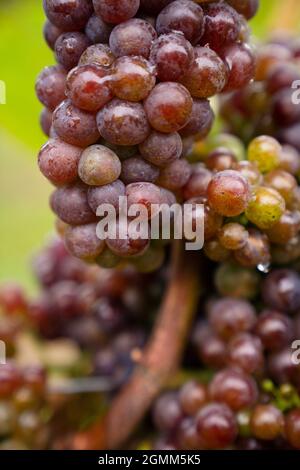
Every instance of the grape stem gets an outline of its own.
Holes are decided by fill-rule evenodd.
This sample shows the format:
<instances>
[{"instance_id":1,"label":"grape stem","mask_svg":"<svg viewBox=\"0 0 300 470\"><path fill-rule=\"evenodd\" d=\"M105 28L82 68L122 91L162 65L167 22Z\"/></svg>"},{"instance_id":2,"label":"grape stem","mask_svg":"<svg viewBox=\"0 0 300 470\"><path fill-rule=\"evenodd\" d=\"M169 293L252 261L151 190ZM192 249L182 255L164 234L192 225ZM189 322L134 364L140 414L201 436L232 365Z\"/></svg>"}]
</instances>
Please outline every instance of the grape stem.
<instances>
[{"instance_id":1,"label":"grape stem","mask_svg":"<svg viewBox=\"0 0 300 470\"><path fill-rule=\"evenodd\" d=\"M171 274L169 284L164 298L149 342L129 381L114 399L106 416L96 423L88 430L73 437L72 442L72 448L79 449L118 449L122 447L133 433L157 396L170 380L178 368L196 309L199 292L199 264L195 252L189 253L184 251L184 247L182 241L175 241L173 246Z\"/></svg>"}]
</instances>

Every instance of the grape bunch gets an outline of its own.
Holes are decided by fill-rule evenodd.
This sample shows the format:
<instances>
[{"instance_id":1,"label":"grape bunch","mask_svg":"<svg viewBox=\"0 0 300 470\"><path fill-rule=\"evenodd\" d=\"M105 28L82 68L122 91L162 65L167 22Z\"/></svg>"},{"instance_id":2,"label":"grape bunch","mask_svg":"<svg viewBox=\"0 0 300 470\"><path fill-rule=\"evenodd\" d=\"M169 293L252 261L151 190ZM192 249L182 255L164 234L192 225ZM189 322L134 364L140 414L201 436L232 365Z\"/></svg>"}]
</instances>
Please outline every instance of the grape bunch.
<instances>
[{"instance_id":1,"label":"grape bunch","mask_svg":"<svg viewBox=\"0 0 300 470\"><path fill-rule=\"evenodd\" d=\"M229 449L233 450L300 449L300 419L299 396L293 387L288 385L282 386L279 390L273 389L269 393L259 389L255 380L249 375L239 370L228 368L215 374L211 381L206 385L195 380L188 381L178 390L170 390L159 397L154 406L153 413L153 419L155 427L159 432L159 438L152 444L156 450L210 450ZM282 402L288 403L286 410L282 411ZM265 382L265 388L268 389L269 382Z\"/></svg>"},{"instance_id":2,"label":"grape bunch","mask_svg":"<svg viewBox=\"0 0 300 470\"><path fill-rule=\"evenodd\" d=\"M118 213L120 197L126 199L129 209L137 204L145 208L147 220L153 216L151 209L153 204L173 204L190 177L191 169L185 158L194 141L207 137L215 117L209 100L219 93L238 89L246 85L254 76L254 55L248 43L249 31L247 20L254 16L258 7L258 0L203 2L188 0L163 1L151 0L78 0L71 2L60 0L44 0L44 8L48 19L43 30L48 46L54 50L57 65L45 68L38 77L36 85L37 96L45 107L41 116L41 126L50 139L41 149L38 159L40 170L56 188L51 197L51 206L59 220L58 224L69 251L78 258L94 262L104 267L114 267L131 261L141 271L152 271L164 264L164 243L151 243L149 232L134 237L125 227L125 237L120 235L121 219L114 222L116 236L111 234L103 240L96 235L99 205L110 204Z\"/></svg>"},{"instance_id":3,"label":"grape bunch","mask_svg":"<svg viewBox=\"0 0 300 470\"><path fill-rule=\"evenodd\" d=\"M262 133L266 133L279 139L285 146L287 155L285 164L295 172L299 174L299 160L294 154L294 149L300 152L300 141L299 137L300 123L299 86L300 75L299 60L300 53L299 38L286 36L278 34L272 39L258 48L255 82L241 90L225 96L221 99L221 114L228 129L246 141Z\"/></svg>"},{"instance_id":4,"label":"grape bunch","mask_svg":"<svg viewBox=\"0 0 300 470\"><path fill-rule=\"evenodd\" d=\"M260 281L261 292L257 289L253 292L246 288L243 292L231 292L232 296L220 296L219 284L214 295L210 292L206 299L206 316L200 315L193 329L190 347L192 348L185 360L185 366L192 376L203 375L202 380L186 380L179 389L168 391L160 396L153 407L153 423L160 436L154 444L155 449L222 449L226 448L254 450L275 448L280 449L300 448L300 364L292 361L292 342L300 337L300 275L291 269L274 269ZM241 281L239 288L247 285ZM252 302L246 298L250 295ZM201 303L201 314L204 307ZM201 367L199 372L199 360Z\"/></svg>"},{"instance_id":5,"label":"grape bunch","mask_svg":"<svg viewBox=\"0 0 300 470\"><path fill-rule=\"evenodd\" d=\"M299 196L300 192L297 177L292 167L286 164L289 151L274 138L266 135L260 136L250 141L246 150L242 143L234 137L220 135L205 143L195 143L189 158L195 162L191 164L192 173L182 192L183 201L190 204L204 203L204 251L208 258L216 262L221 262L233 259L243 267L257 267L262 271L268 271L272 263L282 265L296 261L300 254L299 232L300 228ZM297 152L292 153L300 165L300 157ZM195 213L194 221L203 216Z\"/></svg>"},{"instance_id":6,"label":"grape bunch","mask_svg":"<svg viewBox=\"0 0 300 470\"><path fill-rule=\"evenodd\" d=\"M59 338L68 338L76 344L84 354L89 356L90 360L89 370L95 375L110 378L116 387L120 385L126 380L135 362L135 355L144 344L152 325L154 314L158 308L168 274L162 269L153 274L140 274L131 267L120 270L105 270L98 267L89 265L69 254L61 239L56 239L47 245L34 257L33 266L36 278L41 287L40 294L29 302L26 315L28 326L37 332L41 340L51 340ZM146 283L148 287L146 291L141 287Z\"/></svg>"},{"instance_id":7,"label":"grape bunch","mask_svg":"<svg viewBox=\"0 0 300 470\"><path fill-rule=\"evenodd\" d=\"M46 374L44 370L36 366L28 367L21 367L12 361L3 366L0 366L0 450L15 450L38 449L45 449L48 445L50 435L49 430L48 421L50 416L48 408L49 406L45 395L46 383Z\"/></svg>"}]
</instances>

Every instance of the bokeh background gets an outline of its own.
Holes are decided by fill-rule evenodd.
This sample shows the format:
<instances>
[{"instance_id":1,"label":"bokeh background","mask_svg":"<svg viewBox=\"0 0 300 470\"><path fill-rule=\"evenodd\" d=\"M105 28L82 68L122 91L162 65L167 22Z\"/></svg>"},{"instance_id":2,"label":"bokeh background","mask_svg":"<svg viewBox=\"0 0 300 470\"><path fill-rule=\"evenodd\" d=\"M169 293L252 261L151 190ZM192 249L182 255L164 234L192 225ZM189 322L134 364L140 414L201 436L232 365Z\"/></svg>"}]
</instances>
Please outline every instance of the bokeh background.
<instances>
[{"instance_id":1,"label":"bokeh background","mask_svg":"<svg viewBox=\"0 0 300 470\"><path fill-rule=\"evenodd\" d=\"M53 229L53 217L48 207L48 196L52 188L39 173L36 161L39 147L46 141L39 127L39 115L42 108L35 97L34 86L36 77L43 67L54 63L53 55L43 41L42 30L45 19L42 7L42 0L0 0L0 79L6 83L7 103L0 106L0 281L15 279L22 282L27 288L34 289L33 281L28 268L31 255L50 236ZM259 39L266 37L276 29L300 30L300 0L261 0L260 12L251 24L254 35Z\"/></svg>"}]
</instances>

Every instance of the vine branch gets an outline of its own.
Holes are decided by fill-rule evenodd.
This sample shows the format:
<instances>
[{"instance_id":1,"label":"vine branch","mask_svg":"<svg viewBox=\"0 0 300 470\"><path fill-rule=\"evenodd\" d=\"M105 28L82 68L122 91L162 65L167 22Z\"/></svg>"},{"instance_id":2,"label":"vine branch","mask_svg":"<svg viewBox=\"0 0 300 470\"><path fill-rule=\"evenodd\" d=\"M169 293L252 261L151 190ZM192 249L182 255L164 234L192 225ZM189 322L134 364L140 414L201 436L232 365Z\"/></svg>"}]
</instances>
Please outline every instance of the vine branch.
<instances>
[{"instance_id":1,"label":"vine branch","mask_svg":"<svg viewBox=\"0 0 300 470\"><path fill-rule=\"evenodd\" d=\"M194 252L190 253L184 251L184 247L182 241L176 241L173 246L171 276L168 288L158 314L157 320L148 344L139 363L136 367L129 381L115 398L106 416L96 423L88 430L73 436L71 445L72 449L118 449L122 447L136 429L156 397L168 382L179 366L190 328L196 309L199 292L199 282L198 269L200 264Z\"/></svg>"}]
</instances>

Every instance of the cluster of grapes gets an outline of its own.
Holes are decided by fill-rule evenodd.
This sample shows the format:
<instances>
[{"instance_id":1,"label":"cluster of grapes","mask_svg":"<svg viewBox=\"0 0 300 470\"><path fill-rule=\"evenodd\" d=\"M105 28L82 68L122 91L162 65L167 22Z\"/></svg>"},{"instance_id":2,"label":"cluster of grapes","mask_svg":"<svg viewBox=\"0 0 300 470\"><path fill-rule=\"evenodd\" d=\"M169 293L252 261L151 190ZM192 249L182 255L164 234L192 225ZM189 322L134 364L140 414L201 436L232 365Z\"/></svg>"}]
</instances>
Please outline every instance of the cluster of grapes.
<instances>
[{"instance_id":1,"label":"cluster of grapes","mask_svg":"<svg viewBox=\"0 0 300 470\"><path fill-rule=\"evenodd\" d=\"M226 297L208 298L206 307L207 317L199 319L194 329L192 341L194 353L198 356L203 366L214 372L208 375L208 385L193 380L186 383L178 390L167 392L158 399L153 410L154 423L162 436L155 445L159 448L168 449L219 449L231 447L235 449L292 448L300 449L300 365L292 361L293 350L291 347L293 340L300 337L300 275L296 272L285 268L273 271L264 278L261 290L261 298L256 301L262 311L258 316L255 307L243 297Z\"/></svg>"},{"instance_id":2,"label":"cluster of grapes","mask_svg":"<svg viewBox=\"0 0 300 470\"><path fill-rule=\"evenodd\" d=\"M288 150L280 145L275 138L267 136L261 136L251 140L246 153L222 146L218 146L206 154L199 151L199 143L195 144L191 157L203 161L192 165L192 175L183 189L183 198L188 204L204 203L204 228L205 242L204 251L211 260L221 262L231 258L245 267L257 267L262 271L267 271L272 262L280 265L289 263L296 260L300 254L299 248L300 212L299 200L300 190L293 168L286 164ZM293 152L295 165L300 166L300 157L297 152Z\"/></svg>"},{"instance_id":3,"label":"cluster of grapes","mask_svg":"<svg viewBox=\"0 0 300 470\"><path fill-rule=\"evenodd\" d=\"M43 449L47 447L49 438L48 418L49 419L48 405L45 398L46 376L45 371L38 367L26 367L21 368L11 361L4 366L0 366L0 450L12 450Z\"/></svg>"},{"instance_id":4,"label":"cluster of grapes","mask_svg":"<svg viewBox=\"0 0 300 470\"><path fill-rule=\"evenodd\" d=\"M159 303L166 279L166 273L161 271L151 274L142 275L131 268L120 270L105 270L89 265L78 259L71 256L60 239L55 239L41 250L34 258L33 265L35 276L41 288L39 295L32 300L28 300L19 286L10 284L0 289L0 306L2 314L0 318L0 338L5 341L8 356L13 356L17 335L22 329L35 329L41 341L65 338L72 340L90 358L91 364L89 368L92 374L110 379L114 387L121 385L127 378L133 366L139 350L143 346ZM148 289L143 291L142 286L147 283Z\"/></svg>"},{"instance_id":5,"label":"cluster of grapes","mask_svg":"<svg viewBox=\"0 0 300 470\"><path fill-rule=\"evenodd\" d=\"M215 450L228 448L246 450L277 449L300 449L300 421L299 396L295 390L289 385L282 386L277 392L260 392L254 379L240 370L230 369L225 369L215 375L207 386L197 381L188 381L179 390L167 392L158 399L153 410L155 425L162 435L154 444L155 449L164 450ZM275 399L285 403L295 403L284 413Z\"/></svg>"},{"instance_id":6,"label":"cluster of grapes","mask_svg":"<svg viewBox=\"0 0 300 470\"><path fill-rule=\"evenodd\" d=\"M286 147L288 155L286 165L296 173L299 173L299 159L294 156L293 151L290 146L300 152L300 116L299 95L297 91L299 87L300 73L299 63L300 51L299 38L279 35L269 42L259 47L257 55L256 81L243 89L223 97L221 101L221 113L229 130L240 136L243 140L247 141L253 137L262 133L266 133L279 139Z\"/></svg>"},{"instance_id":7,"label":"cluster of grapes","mask_svg":"<svg viewBox=\"0 0 300 470\"><path fill-rule=\"evenodd\" d=\"M154 270L163 264L164 250L159 244L150 244L150 234L134 237L129 233L121 237L119 231L119 221L116 221L116 236L101 240L96 236L97 210L101 204L110 204L118 211L120 197L127 198L128 208L138 204L146 208L150 219L152 204L172 204L191 176L191 169L185 157L194 141L205 137L212 127L214 115L208 99L223 91L232 91L246 85L254 76L254 56L247 42L249 32L247 22L256 12L259 0L215 2L184 0L169 1L145 0L78 0L71 2L59 0L44 0L44 8L48 18L44 32L47 43L54 50L58 65L44 69L37 80L36 88L37 96L45 106L41 119L42 127L50 139L39 153L39 166L43 174L57 187L51 198L51 207L60 220L59 226L70 252L78 258L95 261L102 266L111 267L118 265L121 258L130 259L141 270Z\"/></svg>"},{"instance_id":8,"label":"cluster of grapes","mask_svg":"<svg viewBox=\"0 0 300 470\"><path fill-rule=\"evenodd\" d=\"M83 351L90 354L93 374L111 378L115 384L121 384L127 377L134 364L133 357L134 350L142 347L146 337L145 324L150 318L152 311L156 307L155 298L160 290L157 281L146 276L142 278L132 270L106 271L87 266L81 261L69 255L60 240L44 249L37 257L35 261L35 270L38 278L43 286L43 290L39 298L30 303L28 313L31 322L38 330L41 338L52 338L61 337L70 339L80 346ZM149 290L143 298L140 294L143 281L149 283ZM143 319L139 313L143 311Z\"/></svg>"}]
</instances>

